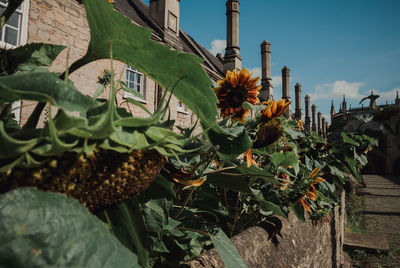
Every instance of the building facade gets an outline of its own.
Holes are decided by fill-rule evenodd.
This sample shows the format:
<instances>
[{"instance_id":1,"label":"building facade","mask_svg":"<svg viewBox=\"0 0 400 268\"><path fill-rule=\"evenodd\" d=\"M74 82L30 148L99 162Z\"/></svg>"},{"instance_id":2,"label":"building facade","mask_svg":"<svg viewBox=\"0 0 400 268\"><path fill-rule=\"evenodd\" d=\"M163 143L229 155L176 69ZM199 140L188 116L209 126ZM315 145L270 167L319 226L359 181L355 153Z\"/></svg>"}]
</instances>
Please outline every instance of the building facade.
<instances>
[{"instance_id":1,"label":"building facade","mask_svg":"<svg viewBox=\"0 0 400 268\"><path fill-rule=\"evenodd\" d=\"M56 72L63 72L67 66L67 62L70 64L85 55L90 39L90 32L84 6L75 0L25 0L21 6L7 23L2 32L0 43L2 47L11 48L29 43L49 43L68 47L56 59L49 70ZM179 0L152 0L148 6L140 0L114 0L114 8L130 19L134 23L140 26L150 28L152 32L152 39L156 41L181 51L194 54L203 59L203 66L210 78L215 81L220 80L224 75L224 67L223 62L198 43L188 34L179 29ZM139 71L121 62L114 61L114 68L116 75L130 87L143 95L145 99L138 99L149 111L154 112L164 91L159 85ZM69 77L83 94L92 96L96 90L98 77L102 75L105 69L110 69L110 60L98 60L87 65L72 73ZM176 120L176 126L189 127L196 121L190 110L186 109L185 105L173 96L170 103L171 119ZM32 112L34 102L24 101L14 105L23 107L17 110L16 116L20 124L24 124ZM135 96L119 91L117 97L118 103L127 106L126 97L135 98ZM135 116L141 117L147 115L139 108L133 105L130 109ZM7 1L0 0L0 11L5 7ZM100 97L106 97L108 92L104 92Z\"/></svg>"}]
</instances>

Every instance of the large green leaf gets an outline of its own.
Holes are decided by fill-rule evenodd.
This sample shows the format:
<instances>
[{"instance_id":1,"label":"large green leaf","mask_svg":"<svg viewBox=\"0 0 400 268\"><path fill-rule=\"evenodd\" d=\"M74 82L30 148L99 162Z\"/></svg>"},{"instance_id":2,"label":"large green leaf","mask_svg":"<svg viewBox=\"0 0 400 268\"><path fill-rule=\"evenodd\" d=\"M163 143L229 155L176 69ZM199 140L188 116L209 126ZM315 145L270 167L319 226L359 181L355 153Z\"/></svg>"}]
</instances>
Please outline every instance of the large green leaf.
<instances>
[{"instance_id":1,"label":"large green leaf","mask_svg":"<svg viewBox=\"0 0 400 268\"><path fill-rule=\"evenodd\" d=\"M358 145L360 144L355 141L344 132L342 132L341 135L343 139L343 142L348 143L355 146L360 146Z\"/></svg>"},{"instance_id":2,"label":"large green leaf","mask_svg":"<svg viewBox=\"0 0 400 268\"><path fill-rule=\"evenodd\" d=\"M216 105L217 99L212 89L212 82L201 65L202 59L190 54L177 51L151 40L151 31L136 25L113 9L112 5L106 1L84 0L88 22L91 30L91 38L87 52L85 56L70 66L70 73L88 63L100 59L110 58L110 45L112 45L113 58L133 66L165 88L169 90L199 117L203 129L209 129L207 135L214 146L218 146L220 156L225 156L229 158L233 158L250 148L251 142L244 129L240 134L232 136L214 123L217 113Z\"/></svg>"},{"instance_id":3,"label":"large green leaf","mask_svg":"<svg viewBox=\"0 0 400 268\"><path fill-rule=\"evenodd\" d=\"M119 240L122 244L138 255L140 264L145 267L149 267L149 257L147 231L143 217L141 213L137 197L132 198L134 199L128 201L114 209L103 212L106 219L110 225L112 232Z\"/></svg>"},{"instance_id":4,"label":"large green leaf","mask_svg":"<svg viewBox=\"0 0 400 268\"><path fill-rule=\"evenodd\" d=\"M26 45L18 47L14 49L9 50L5 50L1 52L1 59L3 64L0 67L2 72L6 72L9 74L13 73L16 71L24 71L37 68L39 66L43 66L50 67L55 59L64 48L65 50L65 46L49 44L35 43L31 43Z\"/></svg>"},{"instance_id":5,"label":"large green leaf","mask_svg":"<svg viewBox=\"0 0 400 268\"><path fill-rule=\"evenodd\" d=\"M58 107L67 111L77 111L82 112L99 105L97 102L79 92L75 87L71 81L65 82L52 73L45 71L33 72L22 73L5 76L0 77L0 101L6 102L10 102L22 99L44 102L49 102Z\"/></svg>"},{"instance_id":6,"label":"large green leaf","mask_svg":"<svg viewBox=\"0 0 400 268\"><path fill-rule=\"evenodd\" d=\"M251 193L247 180L245 175L239 174L233 174L217 173L213 173L215 174L208 175L207 178L206 182L211 184L229 189L245 193Z\"/></svg>"},{"instance_id":7,"label":"large green leaf","mask_svg":"<svg viewBox=\"0 0 400 268\"><path fill-rule=\"evenodd\" d=\"M139 267L137 256L120 244L103 223L94 216L90 214L88 210L73 199L68 198L64 195L46 192L41 192L34 188L19 188L4 194L0 195L0 267L117 267Z\"/></svg>"},{"instance_id":8,"label":"large green leaf","mask_svg":"<svg viewBox=\"0 0 400 268\"><path fill-rule=\"evenodd\" d=\"M282 153L277 152L272 154L270 160L271 158L271 162L276 166L285 166L283 167L293 166L298 163L298 160L297 155L295 152L291 151Z\"/></svg>"},{"instance_id":9,"label":"large green leaf","mask_svg":"<svg viewBox=\"0 0 400 268\"><path fill-rule=\"evenodd\" d=\"M210 235L210 237L214 245L226 268L247 268L247 266L244 262L235 246L233 244L223 231L219 228L218 227L218 232L214 235Z\"/></svg>"}]
</instances>

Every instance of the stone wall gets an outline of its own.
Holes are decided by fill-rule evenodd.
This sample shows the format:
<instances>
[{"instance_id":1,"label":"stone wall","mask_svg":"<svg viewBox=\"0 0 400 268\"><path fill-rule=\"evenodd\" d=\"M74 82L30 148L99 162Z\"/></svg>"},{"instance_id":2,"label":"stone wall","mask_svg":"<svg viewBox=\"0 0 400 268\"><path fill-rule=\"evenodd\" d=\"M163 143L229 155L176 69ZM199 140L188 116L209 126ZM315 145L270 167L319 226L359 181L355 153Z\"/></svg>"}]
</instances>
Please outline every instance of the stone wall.
<instances>
[{"instance_id":1,"label":"stone wall","mask_svg":"<svg viewBox=\"0 0 400 268\"><path fill-rule=\"evenodd\" d=\"M56 72L64 72L68 63L70 65L85 54L90 40L90 32L84 7L75 0L30 0L30 7L28 29L28 43L39 42L68 46L57 58L52 65L50 70ZM110 69L110 60L98 60L80 68L69 76L76 86L83 94L92 96L97 87L97 78L102 75L104 69ZM157 105L157 99L158 85L153 81L145 76L144 86L145 90L145 101L142 103L153 113ZM182 116L177 110L177 99L173 97L170 105L171 111L171 118L177 120L179 125L186 126L190 125L191 112L189 111ZM34 109L33 102L24 101L22 105L21 116L21 124L25 123ZM114 60L114 70L116 77L125 82L126 77L126 64ZM129 105L132 112L136 117L148 116L143 110L133 105ZM124 93L120 90L117 96L118 103L128 109L128 104L124 103ZM107 97L108 93L106 91L101 97Z\"/></svg>"},{"instance_id":2,"label":"stone wall","mask_svg":"<svg viewBox=\"0 0 400 268\"><path fill-rule=\"evenodd\" d=\"M289 220L282 219L283 223L283 227L281 231L281 237L278 237L279 244L273 244L267 231L259 227L252 227L232 238L232 242L236 247L249 268L280 268L309 268L313 267L318 268L339 267L342 262L342 252L344 233L345 209L344 204L344 192L340 193L341 200L341 204L334 209L334 214L331 222L324 225L319 224L314 227L309 219L305 222L301 222L295 217L293 213L289 213ZM210 268L225 267L214 248L186 264L192 268L198 268L205 267Z\"/></svg>"}]
</instances>

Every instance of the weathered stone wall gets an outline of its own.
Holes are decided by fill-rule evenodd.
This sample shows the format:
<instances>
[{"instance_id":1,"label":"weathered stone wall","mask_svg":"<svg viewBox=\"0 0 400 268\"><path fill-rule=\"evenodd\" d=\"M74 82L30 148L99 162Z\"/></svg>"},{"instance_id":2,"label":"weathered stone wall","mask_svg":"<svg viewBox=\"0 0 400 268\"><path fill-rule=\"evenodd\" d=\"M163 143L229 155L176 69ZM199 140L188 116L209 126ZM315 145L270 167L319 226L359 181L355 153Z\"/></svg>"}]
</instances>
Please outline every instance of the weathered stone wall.
<instances>
[{"instance_id":1,"label":"weathered stone wall","mask_svg":"<svg viewBox=\"0 0 400 268\"><path fill-rule=\"evenodd\" d=\"M293 213L289 213L289 220L283 220L283 227L281 231L282 237L278 237L279 243L277 246L271 241L267 231L259 227L252 227L232 238L232 242L236 247L249 268L280 268L309 268L313 267L318 268L339 267L342 262L342 253L344 229L344 191L341 195L341 205L335 208L331 223L321 225L313 226L309 219L305 223L298 220ZM224 267L222 262L215 249L213 249L188 263L188 267L197 268L205 267L209 268Z\"/></svg>"},{"instance_id":2,"label":"weathered stone wall","mask_svg":"<svg viewBox=\"0 0 400 268\"><path fill-rule=\"evenodd\" d=\"M30 0L30 6L28 30L28 43L39 42L68 46L69 50L65 49L57 58L54 62L50 70L56 72L64 72L67 64L67 57L70 65L85 54L90 40L90 32L84 7L75 0ZM96 82L98 77L102 75L104 69L110 69L110 60L98 60L87 65L70 74L69 78L73 81L75 85L83 94L92 96L97 86ZM145 91L145 100L143 103L152 113L157 106L157 95L158 85L150 79L145 77L144 85ZM190 126L191 111L181 115L177 110L177 99L173 97L170 105L171 111L171 118L177 120L177 125L184 126ZM34 109L33 102L24 101L22 105L21 118L21 124L25 123ZM116 77L125 82L126 77L126 64L114 60L114 70ZM130 110L137 116L148 116L145 112L136 106L130 105ZM117 96L119 104L123 103L124 92L120 91ZM101 97L105 97L109 94L105 92ZM128 108L126 102L121 106Z\"/></svg>"}]
</instances>

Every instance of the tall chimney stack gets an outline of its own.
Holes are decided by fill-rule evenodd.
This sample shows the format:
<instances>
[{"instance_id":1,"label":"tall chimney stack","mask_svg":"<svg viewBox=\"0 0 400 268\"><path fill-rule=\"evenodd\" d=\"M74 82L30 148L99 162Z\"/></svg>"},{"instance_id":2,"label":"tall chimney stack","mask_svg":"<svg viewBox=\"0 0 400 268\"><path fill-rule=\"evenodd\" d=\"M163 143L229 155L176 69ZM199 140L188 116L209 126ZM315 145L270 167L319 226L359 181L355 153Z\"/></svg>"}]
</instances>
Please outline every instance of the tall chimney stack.
<instances>
[{"instance_id":1,"label":"tall chimney stack","mask_svg":"<svg viewBox=\"0 0 400 268\"><path fill-rule=\"evenodd\" d=\"M315 104L313 104L312 107L312 129L313 131L317 131L316 120L316 108L317 108Z\"/></svg>"},{"instance_id":2,"label":"tall chimney stack","mask_svg":"<svg viewBox=\"0 0 400 268\"><path fill-rule=\"evenodd\" d=\"M297 83L296 82L295 89L295 117L297 121L301 120L302 116L302 112L301 97L301 88L302 88L301 84Z\"/></svg>"},{"instance_id":3,"label":"tall chimney stack","mask_svg":"<svg viewBox=\"0 0 400 268\"><path fill-rule=\"evenodd\" d=\"M266 40L264 40L261 45L261 52L262 74L262 78L261 82L262 88L260 91L259 98L263 101L265 101L273 99L273 90L271 74L271 47L270 43Z\"/></svg>"},{"instance_id":4,"label":"tall chimney stack","mask_svg":"<svg viewBox=\"0 0 400 268\"><path fill-rule=\"evenodd\" d=\"M284 66L282 70L282 98L286 100L287 102L291 101L290 94L290 69L286 66ZM290 117L291 113L291 104L284 114L285 117Z\"/></svg>"},{"instance_id":5,"label":"tall chimney stack","mask_svg":"<svg viewBox=\"0 0 400 268\"><path fill-rule=\"evenodd\" d=\"M180 29L179 25L180 19L180 8L179 4L180 0L150 0L149 10L150 16L163 30L163 40L169 44L173 47L177 49L183 49L183 46L179 38L179 33Z\"/></svg>"},{"instance_id":6,"label":"tall chimney stack","mask_svg":"<svg viewBox=\"0 0 400 268\"><path fill-rule=\"evenodd\" d=\"M239 8L240 4L239 0L227 0L226 5L227 27L227 45L226 52L224 58L224 72L228 71L232 71L236 69L239 70L241 69L241 61L239 43Z\"/></svg>"},{"instance_id":7,"label":"tall chimney stack","mask_svg":"<svg viewBox=\"0 0 400 268\"><path fill-rule=\"evenodd\" d=\"M310 107L310 96L307 94L305 97L305 128L308 132L309 131L311 130L311 126Z\"/></svg>"},{"instance_id":8,"label":"tall chimney stack","mask_svg":"<svg viewBox=\"0 0 400 268\"><path fill-rule=\"evenodd\" d=\"M317 133L321 135L322 133L322 114L323 113L319 112L317 114Z\"/></svg>"}]
</instances>

